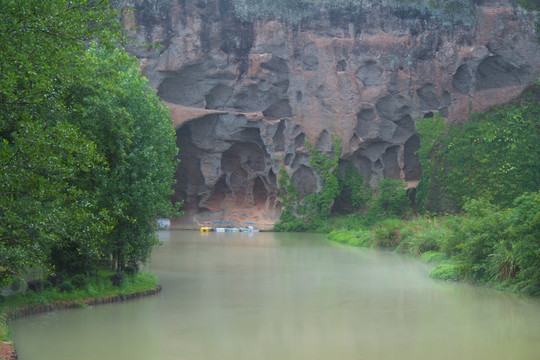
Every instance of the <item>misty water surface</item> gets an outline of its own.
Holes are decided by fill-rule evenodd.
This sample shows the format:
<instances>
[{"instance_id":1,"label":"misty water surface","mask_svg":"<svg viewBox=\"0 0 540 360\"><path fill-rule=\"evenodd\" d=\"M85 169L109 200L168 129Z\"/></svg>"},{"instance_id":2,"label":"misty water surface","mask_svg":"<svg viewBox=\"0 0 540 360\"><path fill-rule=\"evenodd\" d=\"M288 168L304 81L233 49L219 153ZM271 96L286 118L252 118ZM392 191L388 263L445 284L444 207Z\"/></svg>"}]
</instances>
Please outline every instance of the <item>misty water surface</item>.
<instances>
[{"instance_id":1,"label":"misty water surface","mask_svg":"<svg viewBox=\"0 0 540 360\"><path fill-rule=\"evenodd\" d=\"M150 267L159 277L164 289L159 295L131 302L44 314L13 321L14 338L21 360L73 359L84 360L247 359L416 359L540 359L540 301L521 298L489 290L429 280L427 265L391 253L331 245L320 234L228 233L204 233L185 231L160 232L163 245L155 250Z\"/></svg>"}]
</instances>

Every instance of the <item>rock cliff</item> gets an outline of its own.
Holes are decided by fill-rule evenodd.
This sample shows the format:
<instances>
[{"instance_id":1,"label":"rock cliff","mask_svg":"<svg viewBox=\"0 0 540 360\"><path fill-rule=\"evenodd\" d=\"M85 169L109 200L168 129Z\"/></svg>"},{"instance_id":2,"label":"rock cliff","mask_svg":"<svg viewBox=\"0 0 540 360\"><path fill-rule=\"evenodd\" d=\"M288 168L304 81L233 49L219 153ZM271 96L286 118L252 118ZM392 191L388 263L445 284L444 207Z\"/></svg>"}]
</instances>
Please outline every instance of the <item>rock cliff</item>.
<instances>
[{"instance_id":1,"label":"rock cliff","mask_svg":"<svg viewBox=\"0 0 540 360\"><path fill-rule=\"evenodd\" d=\"M175 200L184 200L185 221L241 221L271 224L278 219L281 208L276 174L283 165L303 194L316 191L319 185L317 174L309 164L309 153L303 144L308 141L323 151L329 151L332 135L341 138L343 149L342 164L352 163L373 185L382 177L401 178L412 186L420 179L421 169L415 153L419 146L419 139L415 131L415 119L432 117L436 111L451 121L465 121L469 113L514 98L540 75L540 48L535 30L534 17L509 0L471 1L449 1L462 7L445 11L454 17L437 17L435 13L390 1L358 1L362 6L339 8L326 2L295 19L285 16L295 11L290 6L283 12L242 13L240 0L137 0L125 2L134 12L125 16L128 37L132 40L125 48L139 58L142 72L171 110L177 132L180 160ZM300 0L292 3L305 4L310 0Z\"/></svg>"}]
</instances>

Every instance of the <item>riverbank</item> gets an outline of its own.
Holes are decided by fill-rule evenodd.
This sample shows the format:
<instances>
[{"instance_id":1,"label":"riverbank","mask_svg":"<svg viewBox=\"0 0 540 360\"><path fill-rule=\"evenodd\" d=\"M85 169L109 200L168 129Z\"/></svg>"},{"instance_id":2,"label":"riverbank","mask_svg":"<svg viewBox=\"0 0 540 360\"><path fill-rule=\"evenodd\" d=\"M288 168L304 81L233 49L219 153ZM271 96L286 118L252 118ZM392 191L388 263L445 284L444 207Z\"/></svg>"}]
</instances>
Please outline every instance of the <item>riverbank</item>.
<instances>
[{"instance_id":1,"label":"riverbank","mask_svg":"<svg viewBox=\"0 0 540 360\"><path fill-rule=\"evenodd\" d=\"M538 240L540 236L540 193L525 194L516 200L513 208L500 209L484 201L472 201L466 205L467 213L460 215L450 215L438 217L419 217L406 220L392 219L384 220L369 228L361 227L336 229L326 236L330 240L354 246L382 248L410 256L420 257L423 261L433 263L434 267L430 272L430 277L435 279L466 282L477 285L483 285L502 290L540 297L540 259L537 255L540 251Z\"/></svg>"},{"instance_id":2,"label":"riverbank","mask_svg":"<svg viewBox=\"0 0 540 360\"><path fill-rule=\"evenodd\" d=\"M46 312L63 310L67 309L84 308L92 306L127 301L157 294L162 290L161 285L157 284L157 278L151 274L140 274L134 276L120 287L112 288L100 288L101 296L82 296L80 295L95 293L95 289L88 287L82 290L78 289L71 292L59 293L49 290L49 293L41 294L35 294L28 290L26 296L16 295L7 298L0 308L0 360L12 360L18 358L13 342L9 326L11 320L22 317ZM62 297L56 300L44 300L49 299L54 296Z\"/></svg>"}]
</instances>

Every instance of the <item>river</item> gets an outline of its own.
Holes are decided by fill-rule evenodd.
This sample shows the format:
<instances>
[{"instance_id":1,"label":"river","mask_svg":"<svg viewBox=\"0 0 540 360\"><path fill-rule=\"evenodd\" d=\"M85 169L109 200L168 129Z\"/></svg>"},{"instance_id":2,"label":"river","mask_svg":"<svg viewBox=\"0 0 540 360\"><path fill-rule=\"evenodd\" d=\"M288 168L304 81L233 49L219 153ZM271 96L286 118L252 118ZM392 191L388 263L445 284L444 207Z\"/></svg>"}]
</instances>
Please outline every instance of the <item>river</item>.
<instances>
[{"instance_id":1,"label":"river","mask_svg":"<svg viewBox=\"0 0 540 360\"><path fill-rule=\"evenodd\" d=\"M317 234L249 233L202 233L190 231L164 231L159 234L164 244L155 249L149 266L159 277L164 290L158 295L130 302L48 313L15 320L13 324L14 339L21 360L105 360L248 359L297 360L454 359L496 360L501 359L540 360L540 300L523 298L475 287L429 280L427 265L392 253L333 245Z\"/></svg>"}]
</instances>

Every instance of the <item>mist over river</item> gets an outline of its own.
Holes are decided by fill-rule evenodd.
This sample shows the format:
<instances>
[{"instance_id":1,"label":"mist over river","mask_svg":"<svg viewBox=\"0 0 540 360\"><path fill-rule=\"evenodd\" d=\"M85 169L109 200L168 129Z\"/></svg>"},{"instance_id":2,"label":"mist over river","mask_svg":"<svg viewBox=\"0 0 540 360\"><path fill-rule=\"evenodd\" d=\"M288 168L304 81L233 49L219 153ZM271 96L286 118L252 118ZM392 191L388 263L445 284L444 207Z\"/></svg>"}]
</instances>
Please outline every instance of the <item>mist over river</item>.
<instances>
[{"instance_id":1,"label":"mist over river","mask_svg":"<svg viewBox=\"0 0 540 360\"><path fill-rule=\"evenodd\" d=\"M149 268L158 275L164 291L155 296L123 303L48 313L15 320L12 329L20 360L101 360L106 359L123 360L276 359L341 359L401 359L490 359L540 359L540 301L460 284L446 283L429 279L427 265L392 253L338 246L327 242L321 234L257 233L202 233L191 231L162 231L159 235L164 244L155 249Z\"/></svg>"}]
</instances>

